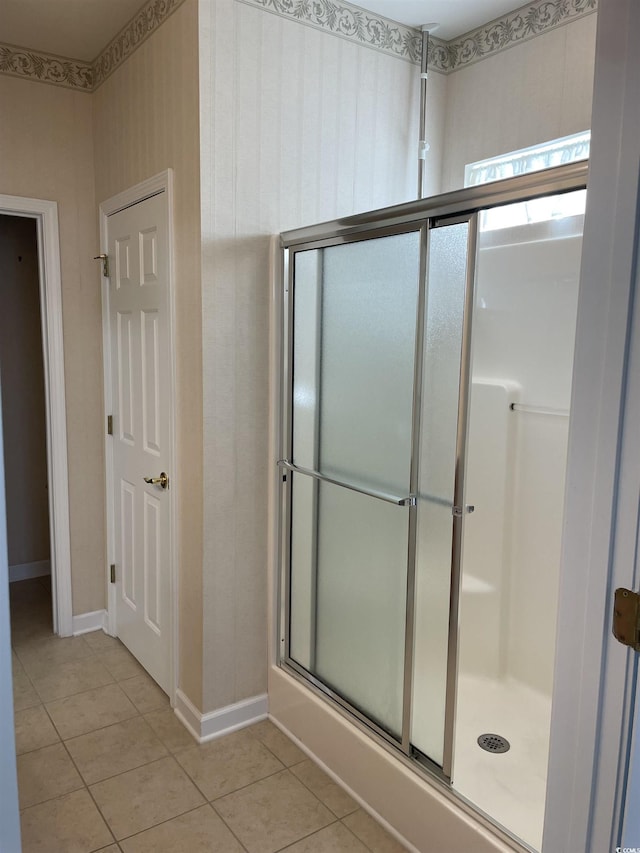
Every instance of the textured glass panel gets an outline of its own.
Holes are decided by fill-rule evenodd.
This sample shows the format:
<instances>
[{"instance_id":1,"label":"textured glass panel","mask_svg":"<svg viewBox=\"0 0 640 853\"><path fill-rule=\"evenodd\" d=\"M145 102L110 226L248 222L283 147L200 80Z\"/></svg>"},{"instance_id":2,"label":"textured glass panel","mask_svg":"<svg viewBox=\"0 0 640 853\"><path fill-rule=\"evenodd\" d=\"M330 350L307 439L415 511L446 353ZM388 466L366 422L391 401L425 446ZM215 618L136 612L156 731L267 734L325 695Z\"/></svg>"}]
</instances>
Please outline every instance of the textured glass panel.
<instances>
[{"instance_id":1,"label":"textured glass panel","mask_svg":"<svg viewBox=\"0 0 640 853\"><path fill-rule=\"evenodd\" d=\"M320 408L319 465L322 472L343 480L360 483L387 492L409 493L415 337L419 273L419 232L405 234L324 249L320 383Z\"/></svg>"},{"instance_id":2,"label":"textured glass panel","mask_svg":"<svg viewBox=\"0 0 640 853\"><path fill-rule=\"evenodd\" d=\"M408 510L329 484L319 484L317 596L317 637L315 671L323 681L384 728L399 738L401 734L407 562Z\"/></svg>"},{"instance_id":3,"label":"textured glass panel","mask_svg":"<svg viewBox=\"0 0 640 853\"><path fill-rule=\"evenodd\" d=\"M293 367L293 460L297 465L310 469L317 469L319 415L318 408L320 341L320 313L321 303L323 250L312 250L298 253L295 257Z\"/></svg>"},{"instance_id":4,"label":"textured glass panel","mask_svg":"<svg viewBox=\"0 0 640 853\"><path fill-rule=\"evenodd\" d=\"M409 495L416 322L419 284L420 234L413 232L295 254L293 345L293 463L345 482L403 497ZM300 475L293 476L291 551L290 656L397 737L401 729L408 541L408 510Z\"/></svg>"},{"instance_id":5,"label":"textured glass panel","mask_svg":"<svg viewBox=\"0 0 640 853\"><path fill-rule=\"evenodd\" d=\"M312 670L315 657L316 603L317 505L318 481L304 475L288 473L292 480L291 541L290 631L289 636L290 657L307 670Z\"/></svg>"},{"instance_id":6,"label":"textured glass panel","mask_svg":"<svg viewBox=\"0 0 640 853\"><path fill-rule=\"evenodd\" d=\"M418 513L418 530L416 576L416 624L414 662L414 684L411 740L414 745L441 766L443 758L448 634L453 522L451 510L454 494L459 387L467 262L468 222L431 229L426 302Z\"/></svg>"}]
</instances>

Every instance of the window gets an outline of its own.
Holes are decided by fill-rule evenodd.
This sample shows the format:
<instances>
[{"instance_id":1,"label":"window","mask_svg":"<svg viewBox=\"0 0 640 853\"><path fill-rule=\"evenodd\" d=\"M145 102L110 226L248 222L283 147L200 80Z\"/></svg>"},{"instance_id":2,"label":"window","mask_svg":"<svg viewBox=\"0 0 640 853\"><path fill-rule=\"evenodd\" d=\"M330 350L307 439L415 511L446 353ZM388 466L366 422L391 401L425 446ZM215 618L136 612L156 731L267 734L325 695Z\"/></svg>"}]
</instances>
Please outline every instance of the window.
<instances>
[{"instance_id":1,"label":"window","mask_svg":"<svg viewBox=\"0 0 640 853\"><path fill-rule=\"evenodd\" d=\"M589 158L590 130L577 134L467 165L465 169L465 187L473 186L578 161ZM520 204L494 208L481 214L480 230L494 230L537 222L556 220L585 213L586 190L567 194L534 200Z\"/></svg>"}]
</instances>

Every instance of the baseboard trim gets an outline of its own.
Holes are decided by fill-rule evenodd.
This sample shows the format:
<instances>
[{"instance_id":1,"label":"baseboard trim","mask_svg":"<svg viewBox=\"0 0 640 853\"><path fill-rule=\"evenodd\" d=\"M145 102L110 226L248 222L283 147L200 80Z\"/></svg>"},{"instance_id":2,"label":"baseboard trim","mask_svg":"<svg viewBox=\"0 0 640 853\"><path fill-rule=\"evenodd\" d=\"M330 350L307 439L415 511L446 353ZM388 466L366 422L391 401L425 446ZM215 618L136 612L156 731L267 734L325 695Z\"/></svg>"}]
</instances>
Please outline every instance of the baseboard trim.
<instances>
[{"instance_id":1,"label":"baseboard trim","mask_svg":"<svg viewBox=\"0 0 640 853\"><path fill-rule=\"evenodd\" d=\"M107 611L103 609L73 616L72 632L74 636L99 630L107 630Z\"/></svg>"},{"instance_id":2,"label":"baseboard trim","mask_svg":"<svg viewBox=\"0 0 640 853\"><path fill-rule=\"evenodd\" d=\"M205 743L265 719L268 715L268 698L266 694L259 695L205 714L201 714L184 693L179 688L176 692L176 699L174 711L176 715L198 743Z\"/></svg>"},{"instance_id":3,"label":"baseboard trim","mask_svg":"<svg viewBox=\"0 0 640 853\"><path fill-rule=\"evenodd\" d=\"M12 583L29 579L47 576L51 575L51 564L50 560L39 561L13 565L9 567L9 582Z\"/></svg>"}]
</instances>

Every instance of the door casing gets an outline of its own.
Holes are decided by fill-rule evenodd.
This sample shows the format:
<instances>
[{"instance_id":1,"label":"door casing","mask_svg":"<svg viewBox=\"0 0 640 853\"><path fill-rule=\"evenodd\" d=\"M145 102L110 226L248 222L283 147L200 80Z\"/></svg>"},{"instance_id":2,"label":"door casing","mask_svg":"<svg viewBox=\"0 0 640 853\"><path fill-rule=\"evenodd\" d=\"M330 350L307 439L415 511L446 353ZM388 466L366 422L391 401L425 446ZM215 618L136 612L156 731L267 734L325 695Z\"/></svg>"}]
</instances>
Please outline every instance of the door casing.
<instances>
[{"instance_id":1,"label":"door casing","mask_svg":"<svg viewBox=\"0 0 640 853\"><path fill-rule=\"evenodd\" d=\"M178 588L177 578L178 552L178 542L176 518L176 495L181 486L176 464L176 417L175 406L176 392L175 341L174 234L173 209L173 169L168 169L102 202L99 207L100 225L100 249L103 254L108 252L108 216L162 192L166 205L168 236L167 258L168 262L169 312L169 337L167 344L171 352L169 386L166 391L172 401L171 410L171 429L172 439L169 446L171 488L167 495L170 505L170 552L169 559L171 653L170 670L170 702L174 707L178 682L178 610L177 606ZM113 475L113 446L105 426L106 503L107 509L107 565L115 563L116 546L113 507L114 486ZM112 413L111 335L110 330L108 293L109 280L102 277L103 356L105 413ZM107 630L110 635L116 636L116 603L115 584L110 584L108 570L106 576L108 609Z\"/></svg>"}]
</instances>

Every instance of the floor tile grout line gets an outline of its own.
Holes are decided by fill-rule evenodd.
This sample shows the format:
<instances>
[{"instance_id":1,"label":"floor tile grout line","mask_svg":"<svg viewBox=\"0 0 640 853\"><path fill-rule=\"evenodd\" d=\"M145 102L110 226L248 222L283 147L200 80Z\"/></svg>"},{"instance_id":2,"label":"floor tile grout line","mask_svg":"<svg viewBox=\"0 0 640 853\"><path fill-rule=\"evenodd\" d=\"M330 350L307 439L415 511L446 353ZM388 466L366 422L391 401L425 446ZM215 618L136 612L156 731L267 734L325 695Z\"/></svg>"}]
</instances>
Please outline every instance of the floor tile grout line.
<instances>
[{"instance_id":1,"label":"floor tile grout line","mask_svg":"<svg viewBox=\"0 0 640 853\"><path fill-rule=\"evenodd\" d=\"M251 731L252 726L250 725L239 731L244 731L251 735L256 740L266 749L279 761L281 762L286 769L290 769L290 767L296 766L306 760L311 760L305 755L301 761L288 765L278 756L276 752L265 743L257 734L253 734ZM294 746L296 745L287 738L287 740ZM282 732L283 737L287 737Z\"/></svg>"},{"instance_id":2,"label":"floor tile grout line","mask_svg":"<svg viewBox=\"0 0 640 853\"><path fill-rule=\"evenodd\" d=\"M155 824L129 836L123 837L120 841L128 840L157 827L168 823L177 818L194 812L207 806L212 809L214 813L223 823L227 827L242 849L243 853L250 853L247 849L224 819L214 807L212 803L207 800L206 802L179 814ZM202 792L198 789L203 796Z\"/></svg>"},{"instance_id":3,"label":"floor tile grout line","mask_svg":"<svg viewBox=\"0 0 640 853\"><path fill-rule=\"evenodd\" d=\"M117 843L117 839L115 838L115 834L112 830L110 825L102 811L89 786L86 782L80 770L63 741L63 744L71 761L79 774L90 798L94 804L108 831L111 834L113 841ZM95 849L99 850L102 848L97 848Z\"/></svg>"},{"instance_id":4,"label":"floor tile grout line","mask_svg":"<svg viewBox=\"0 0 640 853\"><path fill-rule=\"evenodd\" d=\"M280 765L279 769L234 790L221 795L210 801L196 782L178 760L179 753L194 747L179 747L173 751L154 729L146 718L150 714L159 713L167 710L166 703L154 708L149 708L144 711L137 706L122 687L121 682L130 681L146 673L142 672L132 675L128 675L124 678L117 678L104 661L104 656L110 654L114 649L95 651L88 642L89 653L69 661L63 661L62 664L82 660L92 659L103 667L113 680L106 684L93 687L51 700L43 700L41 695L35 686L34 679L27 671L20 657L16 651L16 657L35 693L42 700L31 708L42 706L59 739L55 744L49 744L20 754L26 755L44 748L62 743L66 753L77 772L82 783L82 787L42 802L47 802L64 797L83 789L86 790L114 840L110 843L119 848L120 844L93 795L91 788L101 783L149 765L171 758L203 798L205 802L201 805L187 810L142 830L138 833L119 839L122 841L196 810L207 804L219 818L243 850L247 849L242 843L232 828L216 808L216 804L226 797L242 791L260 782L288 772L291 778L298 782L325 810L326 816L332 819L327 824L291 842L278 850L282 851L338 823L342 825L349 835L358 841L368 850L371 849L344 823L344 819L355 813L358 809L357 803L354 810L341 817L336 814L304 780L300 778L293 772L294 768L308 761L313 764L313 760L304 755L300 761L288 764L262 739L251 731L251 726L246 728L251 738L261 745ZM90 783L85 780L67 745L70 741L137 718L142 718L152 731L155 738L163 747L167 753L163 756L146 762L95 782ZM47 708L47 704L52 704L106 687L111 687L113 683L117 685L133 707L133 713L128 717L90 729L89 731L63 738ZM95 851L105 848L103 845ZM341 786L334 782L341 791Z\"/></svg>"},{"instance_id":5,"label":"floor tile grout line","mask_svg":"<svg viewBox=\"0 0 640 853\"><path fill-rule=\"evenodd\" d=\"M340 819L335 819L329 823L289 843L283 847L277 849L274 853L283 853L294 845L306 840L330 827L340 823Z\"/></svg>"},{"instance_id":6,"label":"floor tile grout line","mask_svg":"<svg viewBox=\"0 0 640 853\"><path fill-rule=\"evenodd\" d=\"M136 716L144 716L126 696L123 690L122 692L134 709L135 713L128 717L123 718L110 723L107 723L77 734L66 737L63 737L46 707L46 703L43 703L43 705L62 741L68 741L109 727L134 718ZM93 688L89 691L86 691L87 693L101 688ZM107 684L102 687L109 687L113 685ZM74 694L74 696L83 695L81 694ZM63 700L52 700L55 701L65 701ZM73 697L64 697L68 699Z\"/></svg>"},{"instance_id":7,"label":"floor tile grout line","mask_svg":"<svg viewBox=\"0 0 640 853\"><path fill-rule=\"evenodd\" d=\"M344 818L339 821L344 827L355 839L361 843L366 850L370 853L374 853L373 849L361 838L345 823L344 822ZM355 815L355 812L350 813ZM344 816L349 817L350 815ZM357 807L360 809L362 807Z\"/></svg>"},{"instance_id":8,"label":"floor tile grout line","mask_svg":"<svg viewBox=\"0 0 640 853\"><path fill-rule=\"evenodd\" d=\"M115 843L119 846L121 841L127 840L144 832L166 823L173 819L201 808L206 805L210 805L200 790L198 789L198 791L205 800L205 802L174 815L166 820L162 820L158 823L140 830L140 832L118 839L117 839L106 818L103 814L91 790L90 786L87 786L90 795L96 804L96 806L115 839ZM164 760L168 757L175 758L170 754L159 759L156 759L144 765L140 765L140 767L146 766ZM123 773L108 778L111 779L115 779L119 775L123 775L131 771L123 771ZM97 785L106 780L101 780L100 782L92 783L92 785ZM182 769L178 763L178 767L184 772L183 767ZM138 767L136 768L132 768L132 770L141 769ZM192 780L188 776L190 782ZM193 783L196 788L195 783Z\"/></svg>"},{"instance_id":9,"label":"floor tile grout line","mask_svg":"<svg viewBox=\"0 0 640 853\"><path fill-rule=\"evenodd\" d=\"M218 810L214 807L213 803L209 802L209 806L213 809L214 813L216 814L232 835L238 842L241 848L244 853L249 853L248 847L243 844L233 829L224 817L224 816L220 814Z\"/></svg>"},{"instance_id":10,"label":"floor tile grout line","mask_svg":"<svg viewBox=\"0 0 640 853\"><path fill-rule=\"evenodd\" d=\"M80 779L81 784L80 786L71 790L56 794L55 796L47 797L43 799L25 806L19 806L20 815L32 808L36 808L47 803L50 803L74 793L80 791L85 787L84 780Z\"/></svg>"},{"instance_id":11,"label":"floor tile grout line","mask_svg":"<svg viewBox=\"0 0 640 853\"><path fill-rule=\"evenodd\" d=\"M369 846L365 841L355 834L348 825L344 823L344 819L340 819L339 823L340 822L347 832L349 832L351 836L361 843L366 850L370 853L374 853L373 849L369 847ZM354 814L355 812L349 813ZM344 817L348 817L348 815Z\"/></svg>"},{"instance_id":12,"label":"floor tile grout line","mask_svg":"<svg viewBox=\"0 0 640 853\"><path fill-rule=\"evenodd\" d=\"M135 838L150 830L168 823L177 818L182 817L210 805L208 802L186 810L177 815L162 820L150 827L148 827L126 836L118 840L117 844Z\"/></svg>"},{"instance_id":13,"label":"floor tile grout line","mask_svg":"<svg viewBox=\"0 0 640 853\"><path fill-rule=\"evenodd\" d=\"M355 808L350 812L343 816L337 815L335 811L302 779L292 772L293 776L311 793L334 815L339 822L342 818L354 813L359 807L354 799ZM317 764L310 759L307 759L311 764L319 769L327 777L328 781L334 785L342 792L349 796L347 791L319 768ZM305 762L303 761L296 765L292 765L293 768Z\"/></svg>"},{"instance_id":14,"label":"floor tile grout line","mask_svg":"<svg viewBox=\"0 0 640 853\"><path fill-rule=\"evenodd\" d=\"M106 781L111 780L126 773L136 770L167 758L168 757L173 757L167 747L158 739L161 745L166 751L166 755L161 756L142 763L97 780L88 783L80 770L79 770L84 782L88 787L94 785L100 784ZM66 748L66 742L63 742Z\"/></svg>"}]
</instances>

